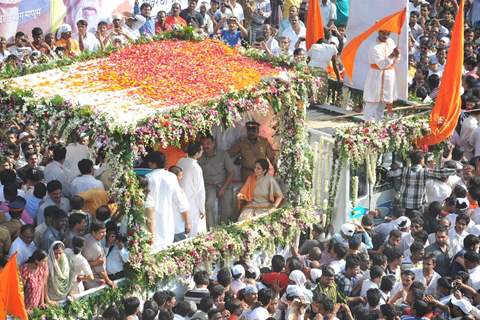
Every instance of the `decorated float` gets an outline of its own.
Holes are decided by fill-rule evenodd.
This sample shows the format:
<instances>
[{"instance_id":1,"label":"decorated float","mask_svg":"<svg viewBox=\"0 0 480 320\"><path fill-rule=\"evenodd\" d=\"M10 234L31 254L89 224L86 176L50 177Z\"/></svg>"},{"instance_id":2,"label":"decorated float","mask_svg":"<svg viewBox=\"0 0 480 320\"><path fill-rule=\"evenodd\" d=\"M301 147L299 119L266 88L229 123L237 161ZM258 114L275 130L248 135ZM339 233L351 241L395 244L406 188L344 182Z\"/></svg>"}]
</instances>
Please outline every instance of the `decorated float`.
<instances>
[{"instance_id":1,"label":"decorated float","mask_svg":"<svg viewBox=\"0 0 480 320\"><path fill-rule=\"evenodd\" d=\"M130 260L126 268L127 277L118 289L105 288L95 293L59 306L33 310L32 319L89 319L112 303L118 303L125 293L145 294L170 280L187 278L196 270L224 264L259 251L273 253L278 246L290 244L299 232L314 221L310 206L311 172L312 162L305 123L306 106L321 87L324 81L313 76L304 68L294 68L289 60L271 59L255 50L237 51L217 41L200 39L188 29L180 32L167 33L150 40L142 40L125 48L56 62L23 70L23 76L5 80L1 94L1 116L4 127L19 121L37 125L38 139L46 145L56 136L67 143L74 132L88 135L93 146L103 148L106 153L106 162L112 170L112 185L108 192L117 204L119 213L128 224L128 245ZM164 150L167 156L201 134L214 129L218 132L237 130L251 117L261 120L269 139L278 149L279 169L278 176L282 183L287 200L282 209L254 220L218 227L213 231L156 253L150 250L151 234L147 231L143 205L144 195L133 170L134 161L148 148ZM19 75L11 71L0 75L4 78Z\"/></svg>"},{"instance_id":2,"label":"decorated float","mask_svg":"<svg viewBox=\"0 0 480 320\"><path fill-rule=\"evenodd\" d=\"M0 76L4 81L0 97L2 126L6 127L19 120L37 125L38 139L46 145L56 136L67 143L74 132L88 135L93 146L104 148L108 165L112 170L112 185L109 192L128 227L128 246L131 258L126 268L127 276L117 289L106 288L62 305L34 310L31 319L90 319L113 303L118 303L128 293L145 296L162 285L189 278L195 270L210 269L259 252L272 254L280 247L289 247L300 232L319 220L316 212L322 212L324 226L331 223L335 226L351 220L359 203L371 209L378 175L385 154L394 151L408 152L417 137L429 132L427 122L423 117L407 117L395 120L387 126L346 122L327 133L307 129L305 116L308 104L323 94L325 80L314 76L303 66L296 65L289 59L269 57L258 51L232 49L217 41L200 39L190 29L163 34L150 40L143 39L122 49L112 49L94 54L85 54L73 59L68 58L20 70L5 70ZM262 123L263 133L278 150L279 174L287 201L282 208L258 219L218 227L212 231L159 252L151 252L150 245L152 237L147 230L143 206L144 195L134 171L134 162L148 148L160 149L170 155L178 155L184 145L201 134L213 130L218 133L240 130L246 120L253 118ZM358 197L361 185L367 183L369 192Z\"/></svg>"}]
</instances>

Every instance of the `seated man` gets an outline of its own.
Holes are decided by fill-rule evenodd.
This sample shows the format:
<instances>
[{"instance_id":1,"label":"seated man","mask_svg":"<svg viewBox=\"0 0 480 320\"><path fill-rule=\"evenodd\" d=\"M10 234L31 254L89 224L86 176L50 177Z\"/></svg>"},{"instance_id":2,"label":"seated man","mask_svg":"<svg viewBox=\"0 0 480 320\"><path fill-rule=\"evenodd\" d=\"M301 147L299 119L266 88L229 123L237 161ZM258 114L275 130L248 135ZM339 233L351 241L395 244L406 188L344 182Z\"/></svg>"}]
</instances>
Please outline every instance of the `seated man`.
<instances>
[{"instance_id":1,"label":"seated man","mask_svg":"<svg viewBox=\"0 0 480 320\"><path fill-rule=\"evenodd\" d=\"M106 232L106 228L103 223L93 222L91 229L91 233L85 236L86 241L84 249L82 251L82 255L86 258L90 265L94 274L94 280L85 282L85 288L88 289L99 286L105 283L112 287L116 287L115 283L108 277L106 266L106 254L105 249L101 242L105 238Z\"/></svg>"},{"instance_id":2,"label":"seated man","mask_svg":"<svg viewBox=\"0 0 480 320\"><path fill-rule=\"evenodd\" d=\"M65 51L64 51L67 56L72 57L79 55L81 53L80 48L78 41L72 38L72 27L68 24L62 24L58 31L59 36L60 34L60 39L56 41L56 46L59 47L64 48Z\"/></svg>"}]
</instances>

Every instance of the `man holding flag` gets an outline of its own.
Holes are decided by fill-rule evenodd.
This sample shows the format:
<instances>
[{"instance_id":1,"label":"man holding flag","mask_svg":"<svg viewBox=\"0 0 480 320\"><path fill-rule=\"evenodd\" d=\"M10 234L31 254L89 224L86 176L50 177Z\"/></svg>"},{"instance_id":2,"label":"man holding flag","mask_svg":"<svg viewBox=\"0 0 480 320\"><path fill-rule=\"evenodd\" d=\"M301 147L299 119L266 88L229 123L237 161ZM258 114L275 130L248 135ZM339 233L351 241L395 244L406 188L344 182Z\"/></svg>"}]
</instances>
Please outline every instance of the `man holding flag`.
<instances>
[{"instance_id":1,"label":"man holding flag","mask_svg":"<svg viewBox=\"0 0 480 320\"><path fill-rule=\"evenodd\" d=\"M396 82L395 66L398 61L400 56L400 52L394 41L389 37L391 32L381 29L378 33L377 43L369 49L368 56L370 67L366 77L363 98L365 103L364 108L364 117L365 121L372 121L377 122L383 120L385 105L391 113L392 104L395 99L395 80Z\"/></svg>"}]
</instances>

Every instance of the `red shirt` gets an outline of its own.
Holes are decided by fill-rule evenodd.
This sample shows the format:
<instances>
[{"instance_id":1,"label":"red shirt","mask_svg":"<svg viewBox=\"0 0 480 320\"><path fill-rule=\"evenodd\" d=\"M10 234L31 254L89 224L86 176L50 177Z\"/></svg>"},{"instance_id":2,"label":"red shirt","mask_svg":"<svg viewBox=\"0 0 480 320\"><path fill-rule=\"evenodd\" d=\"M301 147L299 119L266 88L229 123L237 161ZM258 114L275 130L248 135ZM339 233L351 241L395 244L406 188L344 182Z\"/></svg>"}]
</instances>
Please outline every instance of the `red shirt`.
<instances>
[{"instance_id":1,"label":"red shirt","mask_svg":"<svg viewBox=\"0 0 480 320\"><path fill-rule=\"evenodd\" d=\"M171 31L172 30L171 26L166 24L166 21L163 26L163 28L158 21L157 23L156 21L155 26L155 33L159 33L167 31Z\"/></svg>"},{"instance_id":2,"label":"red shirt","mask_svg":"<svg viewBox=\"0 0 480 320\"><path fill-rule=\"evenodd\" d=\"M172 27L175 25L179 25L183 27L188 25L187 24L186 22L182 17L168 16L167 16L165 20L165 25L171 27Z\"/></svg>"},{"instance_id":3,"label":"red shirt","mask_svg":"<svg viewBox=\"0 0 480 320\"><path fill-rule=\"evenodd\" d=\"M283 290L285 290L288 285L289 281L288 275L286 273L282 272L270 272L272 273L264 274L261 279L266 285L273 286L274 282L277 281L279 282L279 287Z\"/></svg>"}]
</instances>

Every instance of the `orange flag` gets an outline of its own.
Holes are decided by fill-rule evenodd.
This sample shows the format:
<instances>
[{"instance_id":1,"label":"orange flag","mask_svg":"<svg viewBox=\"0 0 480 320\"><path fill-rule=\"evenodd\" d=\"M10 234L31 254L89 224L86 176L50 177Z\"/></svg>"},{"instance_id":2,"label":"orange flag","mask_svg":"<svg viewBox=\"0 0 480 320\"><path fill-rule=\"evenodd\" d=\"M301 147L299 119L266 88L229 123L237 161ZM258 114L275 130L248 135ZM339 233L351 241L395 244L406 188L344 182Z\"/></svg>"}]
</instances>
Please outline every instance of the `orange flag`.
<instances>
[{"instance_id":1,"label":"orange flag","mask_svg":"<svg viewBox=\"0 0 480 320\"><path fill-rule=\"evenodd\" d=\"M367 30L362 33L350 41L344 48L341 55L344 68L345 72L348 76L350 80L353 78L353 74L355 58L358 50L362 43L372 34L381 30L388 31L395 33L400 34L405 21L406 15L406 8L401 10L380 20Z\"/></svg>"},{"instance_id":2,"label":"orange flag","mask_svg":"<svg viewBox=\"0 0 480 320\"><path fill-rule=\"evenodd\" d=\"M0 319L6 319L6 314L16 317L22 320L28 320L27 312L25 308L23 290L19 280L16 258L16 252L9 260L5 266L0 272Z\"/></svg>"},{"instance_id":3,"label":"orange flag","mask_svg":"<svg viewBox=\"0 0 480 320\"><path fill-rule=\"evenodd\" d=\"M307 19L306 34L306 46L307 50L320 39L324 38L324 28L320 9L319 0L309 0L308 7Z\"/></svg>"},{"instance_id":4,"label":"orange flag","mask_svg":"<svg viewBox=\"0 0 480 320\"><path fill-rule=\"evenodd\" d=\"M464 1L460 1L459 8L452 31L451 41L446 63L442 77L437 99L430 115L430 126L432 133L419 139L418 145L432 145L440 143L450 137L456 127L461 111L461 96L462 72L464 52L464 33Z\"/></svg>"}]
</instances>

